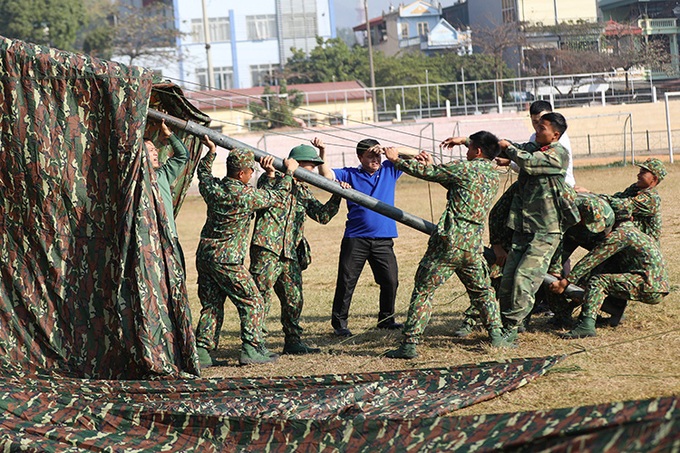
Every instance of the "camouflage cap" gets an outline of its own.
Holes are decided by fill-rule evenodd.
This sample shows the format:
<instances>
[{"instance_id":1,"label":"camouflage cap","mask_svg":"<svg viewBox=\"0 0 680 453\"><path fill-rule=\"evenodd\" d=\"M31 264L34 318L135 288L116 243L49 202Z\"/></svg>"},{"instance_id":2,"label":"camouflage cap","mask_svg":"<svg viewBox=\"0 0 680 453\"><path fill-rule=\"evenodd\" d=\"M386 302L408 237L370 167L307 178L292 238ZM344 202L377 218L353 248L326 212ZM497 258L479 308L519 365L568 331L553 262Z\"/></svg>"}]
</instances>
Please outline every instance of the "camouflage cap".
<instances>
[{"instance_id":1,"label":"camouflage cap","mask_svg":"<svg viewBox=\"0 0 680 453\"><path fill-rule=\"evenodd\" d=\"M229 152L227 159L227 169L240 170L248 168L254 168L255 163L254 160L254 154L252 150L244 148L235 148Z\"/></svg>"},{"instance_id":2,"label":"camouflage cap","mask_svg":"<svg viewBox=\"0 0 680 453\"><path fill-rule=\"evenodd\" d=\"M584 225L591 233L599 233L603 231L607 228L613 226L615 219L615 214L611 207L604 199L592 194L578 194L574 202L578 208L580 214Z\"/></svg>"},{"instance_id":3,"label":"camouflage cap","mask_svg":"<svg viewBox=\"0 0 680 453\"><path fill-rule=\"evenodd\" d=\"M325 162L319 157L315 148L309 145L301 144L291 149L288 157L294 159L299 162L311 162L320 165Z\"/></svg>"},{"instance_id":4,"label":"camouflage cap","mask_svg":"<svg viewBox=\"0 0 680 453\"><path fill-rule=\"evenodd\" d=\"M641 163L636 165L647 170L657 177L658 181L661 182L667 174L665 167L662 161L656 158L649 158Z\"/></svg>"}]
</instances>

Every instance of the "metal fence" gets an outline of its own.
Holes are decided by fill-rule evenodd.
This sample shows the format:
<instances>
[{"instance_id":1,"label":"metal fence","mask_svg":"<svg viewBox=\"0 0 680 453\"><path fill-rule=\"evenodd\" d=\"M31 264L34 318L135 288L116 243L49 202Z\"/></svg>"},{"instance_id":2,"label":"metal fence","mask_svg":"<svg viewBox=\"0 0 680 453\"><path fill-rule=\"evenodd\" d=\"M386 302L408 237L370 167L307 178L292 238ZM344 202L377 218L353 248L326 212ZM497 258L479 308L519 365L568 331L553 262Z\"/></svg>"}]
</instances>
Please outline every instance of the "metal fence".
<instances>
[{"instance_id":1,"label":"metal fence","mask_svg":"<svg viewBox=\"0 0 680 453\"><path fill-rule=\"evenodd\" d=\"M373 89L377 117L377 121L390 121L394 119L422 119L448 116L473 115L513 110L518 111L527 110L530 103L538 99L550 100L555 108L562 108L586 105L592 105L651 102L657 100L652 83L646 76L613 72L558 76L521 78L383 87Z\"/></svg>"},{"instance_id":2,"label":"metal fence","mask_svg":"<svg viewBox=\"0 0 680 453\"><path fill-rule=\"evenodd\" d=\"M431 151L440 161L464 158L465 151L457 148L451 151L437 149L438 140L451 135L465 135L482 129L491 130L510 140L524 141L531 132L526 129L526 121L516 118L507 120L496 115L490 120L482 113L525 111L531 102L540 98L550 101L557 108L585 105L648 103L656 101L656 92L651 81L639 74L607 73L544 77L536 77L483 81L473 81L375 88L376 112L381 123L369 125L362 123L356 127L341 126L282 133L266 133L259 138L257 147L266 150L286 150L320 133L323 139L330 144L328 157L331 165L338 166L353 165L356 161L354 146L359 139L370 135L379 141ZM636 155L668 153L668 133L664 130L633 132L631 114L618 113L609 115L573 117L569 120L608 121L609 127L603 128L606 132L583 135L569 135L575 158L620 156L623 161L632 161ZM445 120L449 116L467 116L455 123ZM672 131L672 142L680 143L679 131Z\"/></svg>"},{"instance_id":3,"label":"metal fence","mask_svg":"<svg viewBox=\"0 0 680 453\"><path fill-rule=\"evenodd\" d=\"M613 134L589 134L582 136L570 136L573 154L575 158L620 156L622 161L629 162L638 161L642 156L651 155L665 154L669 153L668 134L667 130L647 131L640 132ZM680 143L680 130L671 130L673 143Z\"/></svg>"}]
</instances>

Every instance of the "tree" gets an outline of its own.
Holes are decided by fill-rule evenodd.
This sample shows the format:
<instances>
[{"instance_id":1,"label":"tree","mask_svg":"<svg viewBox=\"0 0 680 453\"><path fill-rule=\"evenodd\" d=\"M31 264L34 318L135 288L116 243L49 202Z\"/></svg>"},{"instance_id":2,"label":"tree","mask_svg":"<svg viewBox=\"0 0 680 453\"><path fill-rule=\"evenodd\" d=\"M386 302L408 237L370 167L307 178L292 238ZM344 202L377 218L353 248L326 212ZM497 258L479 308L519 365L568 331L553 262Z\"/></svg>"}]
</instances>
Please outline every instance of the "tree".
<instances>
[{"instance_id":1,"label":"tree","mask_svg":"<svg viewBox=\"0 0 680 453\"><path fill-rule=\"evenodd\" d=\"M638 67L661 71L669 69L671 61L669 49L670 44L664 40L664 35L646 37L641 34L642 30L635 24L621 24L611 21L604 27L600 24L584 23L564 23L557 26L527 28L527 32L558 35L560 48L549 48L537 49L526 53L525 67L532 68L538 73L545 62L551 62L552 74L571 74L593 72L607 72L622 68L626 73L626 89L628 89L628 70ZM601 41L599 47L594 44Z\"/></svg>"},{"instance_id":2,"label":"tree","mask_svg":"<svg viewBox=\"0 0 680 453\"><path fill-rule=\"evenodd\" d=\"M497 63L497 59L492 55L476 54L461 56L454 52L449 52L440 57L439 63L441 67L440 76L444 81L463 81L463 72L465 81L480 80L494 80L512 77L512 72L504 61ZM478 85L477 98L481 101L496 102L496 96L503 94L505 86L496 82L495 89L493 84ZM441 91L443 96L451 100L456 99L456 87L443 87ZM467 89L466 94L468 102L474 102L474 91ZM462 95L459 89L458 96Z\"/></svg>"},{"instance_id":3,"label":"tree","mask_svg":"<svg viewBox=\"0 0 680 453\"><path fill-rule=\"evenodd\" d=\"M334 38L325 40L321 37L316 38L317 45L307 56L302 49L293 49L293 54L288 60L283 71L279 76L283 78L289 83L310 83L355 80L362 77L356 77L361 74L368 74L367 66L368 62L367 53L357 46L350 48L341 38Z\"/></svg>"},{"instance_id":4,"label":"tree","mask_svg":"<svg viewBox=\"0 0 680 453\"><path fill-rule=\"evenodd\" d=\"M270 86L266 86L263 94L261 98L262 103L252 103L249 107L255 121L251 128L259 130L270 129L285 127L300 127L301 124L294 118L293 111L301 105L304 98L302 93L297 90L288 90L286 80L282 80L280 84L278 93L274 92Z\"/></svg>"},{"instance_id":5,"label":"tree","mask_svg":"<svg viewBox=\"0 0 680 453\"><path fill-rule=\"evenodd\" d=\"M77 32L84 23L85 15L82 0L0 0L0 26L1 34L9 38L13 38L38 44L47 45L65 50L74 50Z\"/></svg>"},{"instance_id":6,"label":"tree","mask_svg":"<svg viewBox=\"0 0 680 453\"><path fill-rule=\"evenodd\" d=\"M501 76L505 53L509 51L513 51L525 45L526 41L525 35L521 31L518 23L513 22L500 25L492 25L488 27L476 27L472 32L474 46L479 48L483 54L490 56L493 60L494 67L498 68L495 78L499 79Z\"/></svg>"},{"instance_id":7,"label":"tree","mask_svg":"<svg viewBox=\"0 0 680 453\"><path fill-rule=\"evenodd\" d=\"M526 37L521 31L518 22L512 22L499 25L493 24L488 27L477 27L472 30L472 37L474 45L480 48L484 54L490 55L493 60L493 65L496 69L494 76L496 80L501 79L503 75L503 68L508 66L504 63L504 55L509 51L515 51L525 45L526 41ZM499 83L497 87L497 91L499 95L503 96L503 85Z\"/></svg>"},{"instance_id":8,"label":"tree","mask_svg":"<svg viewBox=\"0 0 680 453\"><path fill-rule=\"evenodd\" d=\"M120 7L113 28L113 34L112 47L116 55L129 57L127 63L131 65L137 60L142 59L149 63L159 62L176 61L180 58L176 48L176 39L184 35L174 27L174 21L171 7L159 2L152 2L146 6L139 8L126 5Z\"/></svg>"},{"instance_id":9,"label":"tree","mask_svg":"<svg viewBox=\"0 0 680 453\"><path fill-rule=\"evenodd\" d=\"M86 25L80 32L81 48L83 52L95 57L109 59L112 57L113 51L112 47L115 34L115 30L114 26L117 9L117 5L109 0L84 0L86 12Z\"/></svg>"},{"instance_id":10,"label":"tree","mask_svg":"<svg viewBox=\"0 0 680 453\"><path fill-rule=\"evenodd\" d=\"M352 28L348 27L344 27L342 28L337 28L336 32L337 36L347 44L350 48L356 45L357 41L356 36Z\"/></svg>"}]
</instances>

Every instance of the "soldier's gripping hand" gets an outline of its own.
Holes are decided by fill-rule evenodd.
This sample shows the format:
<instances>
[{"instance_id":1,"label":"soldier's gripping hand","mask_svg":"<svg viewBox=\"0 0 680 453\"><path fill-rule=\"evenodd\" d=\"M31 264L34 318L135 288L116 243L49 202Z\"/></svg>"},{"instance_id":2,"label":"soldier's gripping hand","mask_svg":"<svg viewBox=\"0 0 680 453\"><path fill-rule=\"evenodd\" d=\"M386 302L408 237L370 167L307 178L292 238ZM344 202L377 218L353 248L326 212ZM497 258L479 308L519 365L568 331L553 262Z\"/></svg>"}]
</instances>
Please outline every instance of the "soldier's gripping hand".
<instances>
[{"instance_id":1,"label":"soldier's gripping hand","mask_svg":"<svg viewBox=\"0 0 680 453\"><path fill-rule=\"evenodd\" d=\"M548 289L552 292L556 294L562 294L567 287L569 283L567 279L562 278L555 281L551 283L548 287Z\"/></svg>"},{"instance_id":2,"label":"soldier's gripping hand","mask_svg":"<svg viewBox=\"0 0 680 453\"><path fill-rule=\"evenodd\" d=\"M202 142L204 145L208 147L208 153L215 153L216 151L216 146L207 135L204 135Z\"/></svg>"},{"instance_id":3,"label":"soldier's gripping hand","mask_svg":"<svg viewBox=\"0 0 680 453\"><path fill-rule=\"evenodd\" d=\"M399 159L399 155L398 150L394 147L384 147L382 150L386 157L389 161L394 162L398 160Z\"/></svg>"},{"instance_id":4,"label":"soldier's gripping hand","mask_svg":"<svg viewBox=\"0 0 680 453\"><path fill-rule=\"evenodd\" d=\"M511 146L511 142L507 140L503 139L502 139L500 140L499 141L499 145L502 150L504 150Z\"/></svg>"},{"instance_id":5,"label":"soldier's gripping hand","mask_svg":"<svg viewBox=\"0 0 680 453\"><path fill-rule=\"evenodd\" d=\"M318 137L314 137L310 142L312 145L318 149L320 153L325 151L325 145L323 141L319 138Z\"/></svg>"},{"instance_id":6,"label":"soldier's gripping hand","mask_svg":"<svg viewBox=\"0 0 680 453\"><path fill-rule=\"evenodd\" d=\"M434 161L431 153L428 152L423 150L419 154L414 157L417 161L425 165L433 165Z\"/></svg>"},{"instance_id":7,"label":"soldier's gripping hand","mask_svg":"<svg viewBox=\"0 0 680 453\"><path fill-rule=\"evenodd\" d=\"M284 165L286 169L286 174L291 175L298 169L299 165L299 164L295 159L287 158L288 159L284 159Z\"/></svg>"},{"instance_id":8,"label":"soldier's gripping hand","mask_svg":"<svg viewBox=\"0 0 680 453\"><path fill-rule=\"evenodd\" d=\"M439 146L445 148L453 148L454 146L463 145L467 145L467 141L468 141L467 137L449 137L447 138L441 142Z\"/></svg>"},{"instance_id":9,"label":"soldier's gripping hand","mask_svg":"<svg viewBox=\"0 0 680 453\"><path fill-rule=\"evenodd\" d=\"M261 167L266 173L269 178L273 178L275 176L274 157L274 156L269 155L261 158L259 163Z\"/></svg>"}]
</instances>

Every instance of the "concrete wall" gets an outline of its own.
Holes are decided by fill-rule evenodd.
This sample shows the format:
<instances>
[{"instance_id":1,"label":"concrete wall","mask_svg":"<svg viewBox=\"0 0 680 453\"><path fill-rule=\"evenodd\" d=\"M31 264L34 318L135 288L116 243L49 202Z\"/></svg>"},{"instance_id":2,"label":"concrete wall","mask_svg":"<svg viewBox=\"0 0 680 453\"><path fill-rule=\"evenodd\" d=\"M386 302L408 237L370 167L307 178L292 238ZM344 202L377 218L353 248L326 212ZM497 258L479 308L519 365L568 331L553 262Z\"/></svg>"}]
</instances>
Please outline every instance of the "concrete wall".
<instances>
[{"instance_id":1,"label":"concrete wall","mask_svg":"<svg viewBox=\"0 0 680 453\"><path fill-rule=\"evenodd\" d=\"M582 20L594 23L597 19L597 4L596 0L518 0L518 16L520 21L535 23L541 23L545 25L553 25L557 22L573 21Z\"/></svg>"},{"instance_id":2,"label":"concrete wall","mask_svg":"<svg viewBox=\"0 0 680 453\"><path fill-rule=\"evenodd\" d=\"M294 111L294 115L307 121L313 119L319 126L329 125L329 116L339 117L345 113L349 126L372 121L373 115L372 102L362 100L321 104L304 105ZM213 119L211 126L217 130L221 127L221 132L226 135L236 135L251 134L245 122L253 118L246 105L237 109L203 109L203 111Z\"/></svg>"}]
</instances>

